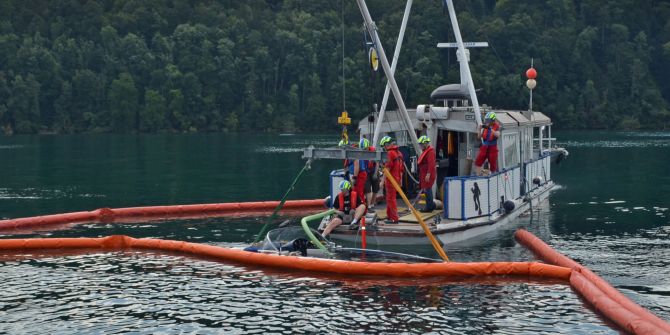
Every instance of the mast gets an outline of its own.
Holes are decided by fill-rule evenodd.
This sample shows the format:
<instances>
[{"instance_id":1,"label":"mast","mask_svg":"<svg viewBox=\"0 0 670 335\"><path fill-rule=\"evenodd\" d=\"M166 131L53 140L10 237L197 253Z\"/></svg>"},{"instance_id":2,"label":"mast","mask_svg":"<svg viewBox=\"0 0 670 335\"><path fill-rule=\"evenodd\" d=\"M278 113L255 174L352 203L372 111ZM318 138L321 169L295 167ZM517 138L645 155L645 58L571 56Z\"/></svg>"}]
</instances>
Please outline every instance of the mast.
<instances>
[{"instance_id":1,"label":"mast","mask_svg":"<svg viewBox=\"0 0 670 335\"><path fill-rule=\"evenodd\" d=\"M419 144L412 123L405 106L404 101L400 93L395 80L394 75L389 64L384 50L379 37L377 33L377 29L376 25L372 19L366 4L364 0L357 0L357 4L366 23L366 27L369 34L372 38L376 47L383 68L392 92L400 110L401 116L406 125L407 130L412 141L413 146L417 154L421 154L423 150Z\"/></svg>"},{"instance_id":2,"label":"mast","mask_svg":"<svg viewBox=\"0 0 670 335\"><path fill-rule=\"evenodd\" d=\"M394 53L391 66L391 73L395 74L397 63L403 42L403 40L408 20L413 0L408 0L405 8L404 15L402 21L401 26ZM387 82L381 106L379 111L379 115L375 129L372 143L376 146L378 140L382 125L390 92L390 85L388 81Z\"/></svg>"},{"instance_id":3,"label":"mast","mask_svg":"<svg viewBox=\"0 0 670 335\"><path fill-rule=\"evenodd\" d=\"M462 79L466 79L466 85L475 110L475 117L478 126L482 124L480 108L470 70L465 47L461 35L458 23L453 4L453 0L445 0L447 5L452 26L460 55L463 59L459 62Z\"/></svg>"}]
</instances>

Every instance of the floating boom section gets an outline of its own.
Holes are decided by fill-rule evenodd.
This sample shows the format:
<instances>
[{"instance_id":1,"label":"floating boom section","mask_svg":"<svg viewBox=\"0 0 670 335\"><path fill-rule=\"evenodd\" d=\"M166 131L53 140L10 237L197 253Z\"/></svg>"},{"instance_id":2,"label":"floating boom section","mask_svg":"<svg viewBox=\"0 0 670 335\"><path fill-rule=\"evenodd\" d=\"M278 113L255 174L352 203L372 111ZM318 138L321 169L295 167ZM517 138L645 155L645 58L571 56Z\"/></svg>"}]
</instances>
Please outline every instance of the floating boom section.
<instances>
[{"instance_id":1,"label":"floating boom section","mask_svg":"<svg viewBox=\"0 0 670 335\"><path fill-rule=\"evenodd\" d=\"M252 213L265 213L272 212L280 202L276 201L263 201L259 202L249 202L227 203L160 206L117 208L103 208L92 211L75 212L5 220L0 220L0 230L15 229L73 223L93 222L97 221L104 222L135 219L143 220L155 218L178 217L209 217L230 215L234 216ZM324 208L324 202L322 198L312 200L292 200L286 201L283 207L283 212L290 211L306 212Z\"/></svg>"},{"instance_id":2,"label":"floating boom section","mask_svg":"<svg viewBox=\"0 0 670 335\"><path fill-rule=\"evenodd\" d=\"M670 324L630 300L594 273L585 267L554 250L541 240L525 230L519 230L515 235L518 241L541 258L556 265L533 262L488 262L466 263L451 262L437 263L379 263L278 255L259 253L204 244L170 240L152 239L140 239L119 235L97 238L64 238L0 239L0 251L6 253L29 250L59 250L63 251L80 250L99 252L107 252L130 249L175 252L202 257L251 265L314 272L361 276L378 276L390 278L445 277L456 278L490 276L517 276L559 279L568 283L597 310L627 332L635 334L670 334ZM165 213L163 209L167 208L174 212L179 212L176 208L186 206L159 206L122 209L126 213L147 213L147 209L153 208L149 213ZM50 216L54 218L69 218L88 219L96 212L115 213L110 208L96 211L71 213ZM40 225L51 222L41 217L18 219ZM313 204L317 201L310 200L296 203L302 205ZM273 208L277 202L268 202L263 207ZM217 208L222 204L213 204Z\"/></svg>"},{"instance_id":3,"label":"floating boom section","mask_svg":"<svg viewBox=\"0 0 670 335\"><path fill-rule=\"evenodd\" d=\"M622 328L633 334L670 334L670 324L632 301L600 277L587 268L555 250L531 233L522 229L515 233L516 239L544 261L556 265L573 269L570 281L571 286L578 292L599 311Z\"/></svg>"},{"instance_id":4,"label":"floating boom section","mask_svg":"<svg viewBox=\"0 0 670 335\"><path fill-rule=\"evenodd\" d=\"M291 256L272 255L210 245L172 240L150 239L138 239L121 235L115 235L102 238L47 238L25 239L0 239L0 250L6 251L39 250L63 250L92 249L96 251L107 252L128 249L142 249L156 251L178 252L186 254L251 265L326 273L367 276L402 277L437 277L510 276L539 277L562 280L567 283L571 270L563 267L533 262L496 262L462 263L453 262L445 263L382 263L351 261Z\"/></svg>"}]
</instances>

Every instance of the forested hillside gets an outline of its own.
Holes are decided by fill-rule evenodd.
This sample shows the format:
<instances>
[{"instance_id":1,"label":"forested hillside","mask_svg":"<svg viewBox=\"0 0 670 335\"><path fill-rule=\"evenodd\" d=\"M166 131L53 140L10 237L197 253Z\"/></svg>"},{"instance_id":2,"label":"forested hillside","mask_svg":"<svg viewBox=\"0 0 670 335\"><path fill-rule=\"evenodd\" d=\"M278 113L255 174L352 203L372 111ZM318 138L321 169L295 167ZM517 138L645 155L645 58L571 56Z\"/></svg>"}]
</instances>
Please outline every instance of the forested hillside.
<instances>
[{"instance_id":1,"label":"forested hillside","mask_svg":"<svg viewBox=\"0 0 670 335\"><path fill-rule=\"evenodd\" d=\"M385 81L381 72L373 76L368 69L361 15L354 0L227 0L212 1L180 0L0 0L0 133L74 132L239 131L309 131L335 128L336 117L342 111L342 41L344 32L344 72L346 79L346 108L356 120L370 112L372 102L380 102ZM532 57L539 73L533 108L549 114L559 128L670 128L670 1L638 0L455 0L464 40L490 42L490 49L471 49L472 71L482 102L496 107L528 108L524 74ZM415 0L396 77L408 107L429 102L430 92L439 85L460 81L454 51L437 49L435 44L454 40L441 0ZM379 27L387 53L392 54L406 1L402 0L368 0L370 10Z\"/></svg>"}]
</instances>

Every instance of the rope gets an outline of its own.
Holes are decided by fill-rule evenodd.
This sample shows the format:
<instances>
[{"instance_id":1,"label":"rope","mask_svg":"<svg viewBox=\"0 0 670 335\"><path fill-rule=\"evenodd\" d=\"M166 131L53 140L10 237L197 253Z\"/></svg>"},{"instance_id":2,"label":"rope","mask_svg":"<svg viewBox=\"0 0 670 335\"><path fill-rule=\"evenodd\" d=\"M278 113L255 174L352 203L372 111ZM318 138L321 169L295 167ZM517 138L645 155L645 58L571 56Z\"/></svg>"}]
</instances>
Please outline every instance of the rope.
<instances>
[{"instance_id":1,"label":"rope","mask_svg":"<svg viewBox=\"0 0 670 335\"><path fill-rule=\"evenodd\" d=\"M311 161L309 159L293 181L290 186L285 193L280 202L274 210L270 217L267 220L265 224L257 236L253 243L257 243L264 238L268 228L279 212L285 203L287 198L289 194L294 188L297 182L304 172L310 168Z\"/></svg>"},{"instance_id":2,"label":"rope","mask_svg":"<svg viewBox=\"0 0 670 335\"><path fill-rule=\"evenodd\" d=\"M414 177L411 173L411 172L403 160L403 164L407 175L416 185L420 184L420 182L416 179Z\"/></svg>"},{"instance_id":3,"label":"rope","mask_svg":"<svg viewBox=\"0 0 670 335\"><path fill-rule=\"evenodd\" d=\"M345 69L345 39L344 16L344 0L341 0L341 21L342 43L342 99L343 111L346 111L346 92Z\"/></svg>"}]
</instances>

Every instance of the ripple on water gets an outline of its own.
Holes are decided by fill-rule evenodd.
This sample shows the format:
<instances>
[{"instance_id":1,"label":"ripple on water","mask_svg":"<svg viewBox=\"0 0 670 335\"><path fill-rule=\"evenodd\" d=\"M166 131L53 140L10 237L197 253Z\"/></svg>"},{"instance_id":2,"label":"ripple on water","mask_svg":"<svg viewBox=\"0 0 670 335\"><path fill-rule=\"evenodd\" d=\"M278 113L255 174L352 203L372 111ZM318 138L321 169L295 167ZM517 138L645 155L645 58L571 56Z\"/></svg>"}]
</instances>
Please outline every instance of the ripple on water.
<instances>
[{"instance_id":1,"label":"ripple on water","mask_svg":"<svg viewBox=\"0 0 670 335\"><path fill-rule=\"evenodd\" d=\"M593 313L589 311L567 285L547 282L543 283L472 281L458 283L435 279L403 281L347 280L295 276L251 269L178 256L135 252L119 252L108 254L64 255L27 255L28 259L4 260L0 264L3 275L3 294L0 298L0 332L14 333L60 333L64 334L133 332L140 333L295 333L430 333L478 334L491 332L507 334L548 332L560 334L591 333L615 333Z\"/></svg>"},{"instance_id":2,"label":"ripple on water","mask_svg":"<svg viewBox=\"0 0 670 335\"><path fill-rule=\"evenodd\" d=\"M660 227L651 229L615 235L611 235L584 233L573 233L557 237L551 242L553 247L561 251L570 257L590 268L637 303L650 309L664 319L670 319L670 288L667 280L670 276L670 245L667 240L670 235L670 227Z\"/></svg>"},{"instance_id":3,"label":"ripple on water","mask_svg":"<svg viewBox=\"0 0 670 335\"><path fill-rule=\"evenodd\" d=\"M20 189L0 188L0 199L15 199L28 200L51 199L76 198L101 198L106 196L100 194L80 193L73 189L67 189L63 190L57 189L44 189L30 188Z\"/></svg>"}]
</instances>

